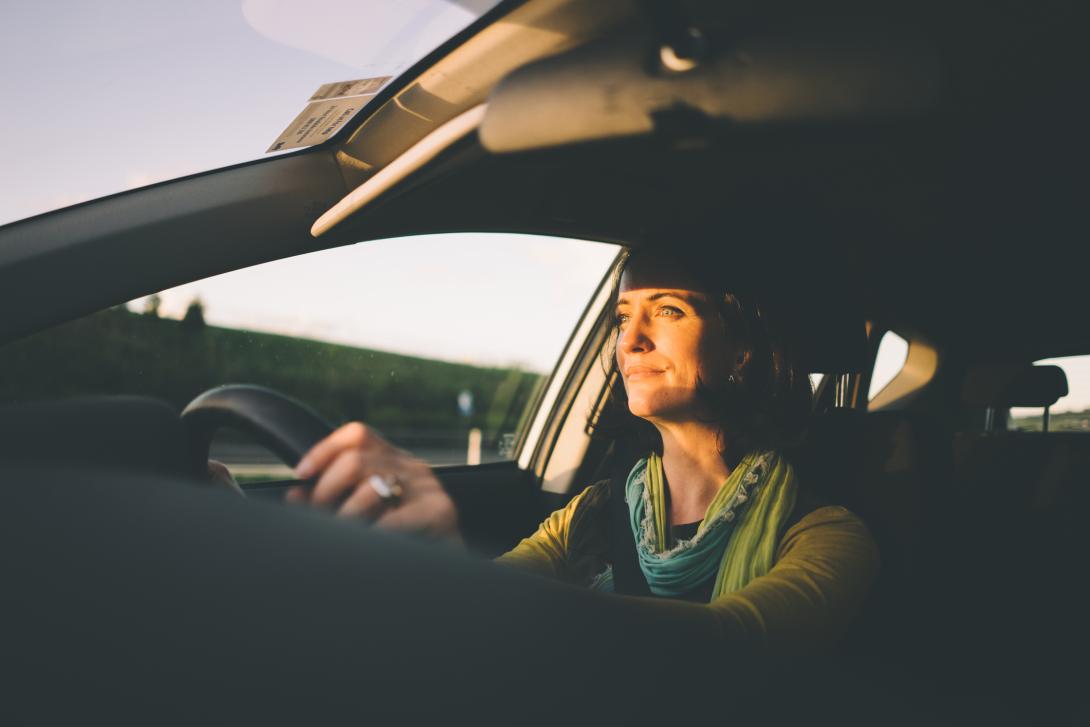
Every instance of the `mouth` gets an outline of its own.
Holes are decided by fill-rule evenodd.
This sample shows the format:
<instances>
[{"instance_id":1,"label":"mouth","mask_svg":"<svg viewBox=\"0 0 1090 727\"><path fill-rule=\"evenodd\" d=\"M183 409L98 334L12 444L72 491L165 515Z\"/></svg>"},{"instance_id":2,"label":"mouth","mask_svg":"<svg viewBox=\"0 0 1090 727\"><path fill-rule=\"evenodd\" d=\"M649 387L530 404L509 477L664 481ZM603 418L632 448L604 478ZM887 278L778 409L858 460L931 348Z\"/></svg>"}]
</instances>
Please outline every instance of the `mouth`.
<instances>
[{"instance_id":1,"label":"mouth","mask_svg":"<svg viewBox=\"0 0 1090 727\"><path fill-rule=\"evenodd\" d=\"M625 378L630 381L658 375L664 372L662 369L657 369L645 366L633 366L625 371Z\"/></svg>"}]
</instances>

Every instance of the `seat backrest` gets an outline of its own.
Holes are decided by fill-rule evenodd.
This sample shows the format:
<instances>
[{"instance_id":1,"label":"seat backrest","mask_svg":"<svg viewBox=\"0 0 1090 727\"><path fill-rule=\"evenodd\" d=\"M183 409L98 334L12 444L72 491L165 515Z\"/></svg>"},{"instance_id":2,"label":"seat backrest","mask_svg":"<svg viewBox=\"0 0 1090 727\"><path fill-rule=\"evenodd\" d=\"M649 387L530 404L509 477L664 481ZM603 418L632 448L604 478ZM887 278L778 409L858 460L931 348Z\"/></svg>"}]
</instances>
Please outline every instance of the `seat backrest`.
<instances>
[{"instance_id":1,"label":"seat backrest","mask_svg":"<svg viewBox=\"0 0 1090 727\"><path fill-rule=\"evenodd\" d=\"M1066 432L1062 433L1050 433L1045 440L1047 444L1047 455L1036 475L1030 503L1031 512L1043 512L1066 513L1074 519L1081 519L1090 504L1090 434Z\"/></svg>"},{"instance_id":2,"label":"seat backrest","mask_svg":"<svg viewBox=\"0 0 1090 727\"><path fill-rule=\"evenodd\" d=\"M900 411L866 413L860 410L836 409L814 417L807 444L792 456L804 487L812 490L819 500L845 506L861 516L871 530L881 550L883 589L899 590L918 570L933 500L940 496L949 478L948 446L936 423L926 416Z\"/></svg>"},{"instance_id":3,"label":"seat backrest","mask_svg":"<svg viewBox=\"0 0 1090 727\"><path fill-rule=\"evenodd\" d=\"M983 431L958 432L954 435L951 448L954 471L953 505L955 509L976 520L989 519L997 523L1007 523L1028 513L1035 497L1035 490L1051 461L1061 454L1056 448L1062 440L1052 433L992 431L987 424ZM1049 407L1069 391L1063 370L1055 366L1011 365L1005 363L978 367L970 371L963 388L962 400L967 407L992 411L1005 410L1010 407Z\"/></svg>"},{"instance_id":4,"label":"seat backrest","mask_svg":"<svg viewBox=\"0 0 1090 727\"><path fill-rule=\"evenodd\" d=\"M60 464L181 475L195 475L189 463L185 434L177 412L163 401L138 396L88 396L55 401L0 406L0 461Z\"/></svg>"}]
</instances>

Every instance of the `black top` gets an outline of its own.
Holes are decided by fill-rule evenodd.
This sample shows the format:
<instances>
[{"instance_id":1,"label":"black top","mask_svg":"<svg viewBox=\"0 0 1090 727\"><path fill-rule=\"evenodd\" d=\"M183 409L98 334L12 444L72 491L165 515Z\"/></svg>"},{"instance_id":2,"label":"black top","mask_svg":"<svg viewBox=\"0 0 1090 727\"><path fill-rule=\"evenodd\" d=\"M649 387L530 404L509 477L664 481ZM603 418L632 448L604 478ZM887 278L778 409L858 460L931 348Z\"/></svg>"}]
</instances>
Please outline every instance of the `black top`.
<instances>
[{"instance_id":1,"label":"black top","mask_svg":"<svg viewBox=\"0 0 1090 727\"><path fill-rule=\"evenodd\" d=\"M671 541L669 547L673 546L680 540L686 540L691 539L696 536L700 521L674 525L671 528Z\"/></svg>"}]
</instances>

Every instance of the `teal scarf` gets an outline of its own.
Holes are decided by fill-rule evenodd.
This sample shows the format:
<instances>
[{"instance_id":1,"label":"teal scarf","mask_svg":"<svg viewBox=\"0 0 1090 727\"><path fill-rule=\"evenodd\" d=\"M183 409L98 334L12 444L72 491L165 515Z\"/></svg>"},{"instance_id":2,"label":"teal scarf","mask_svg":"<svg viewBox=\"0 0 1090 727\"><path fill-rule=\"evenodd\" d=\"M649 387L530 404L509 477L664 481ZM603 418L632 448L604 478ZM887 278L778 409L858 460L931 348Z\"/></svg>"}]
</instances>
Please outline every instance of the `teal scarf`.
<instances>
[{"instance_id":1,"label":"teal scarf","mask_svg":"<svg viewBox=\"0 0 1090 727\"><path fill-rule=\"evenodd\" d=\"M793 469L776 452L751 452L735 467L710 504L693 539L679 541L673 548L666 549L667 537L665 485L661 458L654 454L637 462L628 476L625 495L641 568L652 592L661 596L676 597L694 590L715 576L712 599L740 589L751 580L768 572L774 559L779 533L794 507L797 487Z\"/></svg>"}]
</instances>

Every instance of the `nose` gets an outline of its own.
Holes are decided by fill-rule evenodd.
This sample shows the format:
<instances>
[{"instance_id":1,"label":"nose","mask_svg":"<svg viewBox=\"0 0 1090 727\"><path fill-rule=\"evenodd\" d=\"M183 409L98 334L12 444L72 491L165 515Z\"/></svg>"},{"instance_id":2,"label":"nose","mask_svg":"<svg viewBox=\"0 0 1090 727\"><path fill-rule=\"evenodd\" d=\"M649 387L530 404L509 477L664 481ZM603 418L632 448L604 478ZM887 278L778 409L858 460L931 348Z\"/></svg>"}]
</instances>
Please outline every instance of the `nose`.
<instances>
[{"instance_id":1,"label":"nose","mask_svg":"<svg viewBox=\"0 0 1090 727\"><path fill-rule=\"evenodd\" d=\"M633 315L621 331L617 346L618 355L637 353L645 353L654 349L654 344L649 335L648 325L641 315Z\"/></svg>"}]
</instances>

